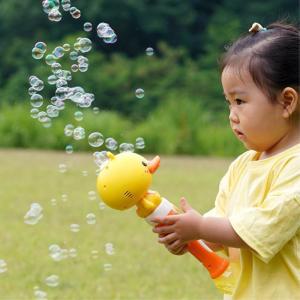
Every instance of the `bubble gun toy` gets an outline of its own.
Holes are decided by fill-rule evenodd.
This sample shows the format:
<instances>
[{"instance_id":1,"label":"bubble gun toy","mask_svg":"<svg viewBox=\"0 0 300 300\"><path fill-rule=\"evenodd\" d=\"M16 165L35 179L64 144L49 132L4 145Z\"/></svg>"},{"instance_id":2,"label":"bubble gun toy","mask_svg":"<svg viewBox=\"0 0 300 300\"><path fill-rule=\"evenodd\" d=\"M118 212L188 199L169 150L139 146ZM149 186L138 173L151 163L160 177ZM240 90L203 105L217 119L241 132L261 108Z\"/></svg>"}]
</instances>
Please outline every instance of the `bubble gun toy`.
<instances>
[{"instance_id":1,"label":"bubble gun toy","mask_svg":"<svg viewBox=\"0 0 300 300\"><path fill-rule=\"evenodd\" d=\"M152 181L152 174L158 169L161 157L157 156L150 161L139 155L131 152L125 152L115 155L110 152L107 152L108 159L102 167L97 179L97 189L101 198L109 207L119 210L125 210L137 205L136 211L139 216L146 219L146 221L152 225L157 225L151 223L151 219L158 216L163 217L168 215L180 213L179 209L166 199L160 196L157 192L148 190ZM224 293L231 294L231 284L227 281L231 274L229 261L213 252L202 240L188 242L187 249L197 260L201 262L208 271L218 289Z\"/></svg>"}]
</instances>

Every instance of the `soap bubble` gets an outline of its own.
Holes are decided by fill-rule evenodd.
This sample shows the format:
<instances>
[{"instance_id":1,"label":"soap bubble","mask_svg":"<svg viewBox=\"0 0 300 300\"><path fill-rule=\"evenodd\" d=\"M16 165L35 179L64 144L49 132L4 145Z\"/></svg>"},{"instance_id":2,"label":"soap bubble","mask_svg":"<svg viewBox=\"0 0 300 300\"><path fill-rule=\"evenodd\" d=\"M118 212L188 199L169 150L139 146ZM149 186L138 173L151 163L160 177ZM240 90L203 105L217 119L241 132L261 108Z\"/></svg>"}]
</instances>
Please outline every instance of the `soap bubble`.
<instances>
[{"instance_id":1,"label":"soap bubble","mask_svg":"<svg viewBox=\"0 0 300 300\"><path fill-rule=\"evenodd\" d=\"M74 127L72 124L67 124L64 129L64 132L65 136L71 136L73 135Z\"/></svg>"},{"instance_id":2,"label":"soap bubble","mask_svg":"<svg viewBox=\"0 0 300 300\"><path fill-rule=\"evenodd\" d=\"M52 206L56 206L57 204L57 200L54 198L53 197L50 201L52 205Z\"/></svg>"},{"instance_id":3,"label":"soap bubble","mask_svg":"<svg viewBox=\"0 0 300 300\"><path fill-rule=\"evenodd\" d=\"M93 153L94 161L98 167L99 165L100 169L108 160L107 153L107 151L103 151L99 152L97 151Z\"/></svg>"},{"instance_id":4,"label":"soap bubble","mask_svg":"<svg viewBox=\"0 0 300 300\"><path fill-rule=\"evenodd\" d=\"M154 49L152 47L148 47L148 49L147 47L145 51L147 56L153 56L154 53Z\"/></svg>"},{"instance_id":5,"label":"soap bubble","mask_svg":"<svg viewBox=\"0 0 300 300\"><path fill-rule=\"evenodd\" d=\"M99 111L99 107L93 107L93 109L92 109L94 113L94 114L98 114L100 110Z\"/></svg>"},{"instance_id":6,"label":"soap bubble","mask_svg":"<svg viewBox=\"0 0 300 300\"><path fill-rule=\"evenodd\" d=\"M61 165L60 163L58 167L59 169L60 174L61 173L65 173L67 171L67 167L66 164L61 163Z\"/></svg>"},{"instance_id":7,"label":"soap bubble","mask_svg":"<svg viewBox=\"0 0 300 300\"><path fill-rule=\"evenodd\" d=\"M42 42L37 42L34 47L40 49L43 54L46 52L47 48L47 47L46 43Z\"/></svg>"},{"instance_id":8,"label":"soap bubble","mask_svg":"<svg viewBox=\"0 0 300 300\"><path fill-rule=\"evenodd\" d=\"M83 113L80 111L76 111L74 114L74 118L76 121L80 121L83 120Z\"/></svg>"},{"instance_id":9,"label":"soap bubble","mask_svg":"<svg viewBox=\"0 0 300 300\"><path fill-rule=\"evenodd\" d=\"M32 87L29 87L28 92L29 95L31 96L37 92L34 87L30 86Z\"/></svg>"},{"instance_id":10,"label":"soap bubble","mask_svg":"<svg viewBox=\"0 0 300 300\"><path fill-rule=\"evenodd\" d=\"M102 22L103 23L99 23L97 27L97 33L100 38L110 38L114 36L115 35L114 31L110 26L109 24Z\"/></svg>"},{"instance_id":11,"label":"soap bubble","mask_svg":"<svg viewBox=\"0 0 300 300\"><path fill-rule=\"evenodd\" d=\"M72 64L71 66L71 70L72 72L76 72L80 69L79 68L77 64Z\"/></svg>"},{"instance_id":12,"label":"soap bubble","mask_svg":"<svg viewBox=\"0 0 300 300\"><path fill-rule=\"evenodd\" d=\"M108 263L105 263L103 266L105 271L111 271L112 269L112 264Z\"/></svg>"},{"instance_id":13,"label":"soap bubble","mask_svg":"<svg viewBox=\"0 0 300 300\"><path fill-rule=\"evenodd\" d=\"M90 134L88 138L88 142L90 146L95 147L99 147L104 143L104 139L103 135L99 132L94 132Z\"/></svg>"},{"instance_id":14,"label":"soap bubble","mask_svg":"<svg viewBox=\"0 0 300 300\"><path fill-rule=\"evenodd\" d=\"M32 203L28 212L26 213L24 217L24 221L26 224L33 225L37 224L39 220L43 217L42 210L43 212L43 209L40 204L36 203Z\"/></svg>"},{"instance_id":15,"label":"soap bubble","mask_svg":"<svg viewBox=\"0 0 300 300\"><path fill-rule=\"evenodd\" d=\"M48 54L45 58L46 63L49 65L51 65L55 63L56 61L56 59L54 55L52 54Z\"/></svg>"},{"instance_id":16,"label":"soap bubble","mask_svg":"<svg viewBox=\"0 0 300 300\"><path fill-rule=\"evenodd\" d=\"M83 53L89 52L90 51L92 47L92 43L90 39L86 38L82 38L79 40L80 50Z\"/></svg>"},{"instance_id":17,"label":"soap bubble","mask_svg":"<svg viewBox=\"0 0 300 300\"><path fill-rule=\"evenodd\" d=\"M62 16L60 12L57 8L52 8L54 9L51 9L48 15L48 19L51 21L55 22L59 22L62 18Z\"/></svg>"},{"instance_id":18,"label":"soap bubble","mask_svg":"<svg viewBox=\"0 0 300 300\"><path fill-rule=\"evenodd\" d=\"M38 117L39 109L35 108L33 108L30 110L30 114L33 119L39 118Z\"/></svg>"},{"instance_id":19,"label":"soap bubble","mask_svg":"<svg viewBox=\"0 0 300 300\"><path fill-rule=\"evenodd\" d=\"M54 75L53 74L49 76L48 75L48 80L47 78L48 84L53 85L57 83L55 82L59 79Z\"/></svg>"},{"instance_id":20,"label":"soap bubble","mask_svg":"<svg viewBox=\"0 0 300 300\"><path fill-rule=\"evenodd\" d=\"M59 46L55 48L52 53L54 57L58 59L62 57L64 55L64 51L65 52L63 47Z\"/></svg>"},{"instance_id":21,"label":"soap bubble","mask_svg":"<svg viewBox=\"0 0 300 300\"><path fill-rule=\"evenodd\" d=\"M82 170L82 175L86 177L87 175L88 177L88 171L84 170L83 172Z\"/></svg>"},{"instance_id":22,"label":"soap bubble","mask_svg":"<svg viewBox=\"0 0 300 300\"><path fill-rule=\"evenodd\" d=\"M71 1L69 0L61 0L61 4L64 11L69 11L71 7Z\"/></svg>"},{"instance_id":23,"label":"soap bubble","mask_svg":"<svg viewBox=\"0 0 300 300\"><path fill-rule=\"evenodd\" d=\"M59 113L59 108L58 110L57 106L52 105L48 105L47 108L47 113L49 117L53 118L58 117Z\"/></svg>"},{"instance_id":24,"label":"soap bubble","mask_svg":"<svg viewBox=\"0 0 300 300\"><path fill-rule=\"evenodd\" d=\"M99 202L99 208L100 210L104 210L106 206L104 202L100 201L102 202Z\"/></svg>"},{"instance_id":25,"label":"soap bubble","mask_svg":"<svg viewBox=\"0 0 300 300\"><path fill-rule=\"evenodd\" d=\"M68 154L72 154L73 152L73 146L71 145L67 145L65 148L66 153Z\"/></svg>"},{"instance_id":26,"label":"soap bubble","mask_svg":"<svg viewBox=\"0 0 300 300\"><path fill-rule=\"evenodd\" d=\"M62 194L61 197L62 202L64 202L68 201L68 195L66 194Z\"/></svg>"},{"instance_id":27,"label":"soap bubble","mask_svg":"<svg viewBox=\"0 0 300 300\"><path fill-rule=\"evenodd\" d=\"M48 117L47 113L43 111L40 111L38 114L38 118L37 116L38 121L42 123L46 121L47 121Z\"/></svg>"},{"instance_id":28,"label":"soap bubble","mask_svg":"<svg viewBox=\"0 0 300 300\"><path fill-rule=\"evenodd\" d=\"M81 140L85 138L85 129L82 127L79 126L75 128L73 132L73 138L76 140Z\"/></svg>"},{"instance_id":29,"label":"soap bubble","mask_svg":"<svg viewBox=\"0 0 300 300\"><path fill-rule=\"evenodd\" d=\"M43 97L39 94L33 94L30 99L31 106L35 107L36 108L41 107L43 104Z\"/></svg>"},{"instance_id":30,"label":"soap bubble","mask_svg":"<svg viewBox=\"0 0 300 300\"><path fill-rule=\"evenodd\" d=\"M92 249L91 254L92 259L97 259L98 258L98 254L99 254L98 250L93 250Z\"/></svg>"},{"instance_id":31,"label":"soap bubble","mask_svg":"<svg viewBox=\"0 0 300 300\"><path fill-rule=\"evenodd\" d=\"M74 248L70 248L69 251L69 255L72 259L73 258L77 257L77 250Z\"/></svg>"},{"instance_id":32,"label":"soap bubble","mask_svg":"<svg viewBox=\"0 0 300 300\"><path fill-rule=\"evenodd\" d=\"M79 71L82 72L86 72L88 69L88 64L80 64L79 67Z\"/></svg>"},{"instance_id":33,"label":"soap bubble","mask_svg":"<svg viewBox=\"0 0 300 300\"><path fill-rule=\"evenodd\" d=\"M81 11L75 7L71 7L69 11L71 15L74 19L77 19L81 17Z\"/></svg>"},{"instance_id":34,"label":"soap bubble","mask_svg":"<svg viewBox=\"0 0 300 300\"><path fill-rule=\"evenodd\" d=\"M78 58L78 52L76 51L71 51L69 55L71 60L77 60Z\"/></svg>"},{"instance_id":35,"label":"soap bubble","mask_svg":"<svg viewBox=\"0 0 300 300\"><path fill-rule=\"evenodd\" d=\"M144 149L145 147L145 142L143 138L141 137L137 137L139 138L136 138L135 148L138 149Z\"/></svg>"},{"instance_id":36,"label":"soap bubble","mask_svg":"<svg viewBox=\"0 0 300 300\"><path fill-rule=\"evenodd\" d=\"M51 118L47 117L45 118L44 119L42 123L43 127L46 128L50 128L52 126L52 122Z\"/></svg>"},{"instance_id":37,"label":"soap bubble","mask_svg":"<svg viewBox=\"0 0 300 300\"><path fill-rule=\"evenodd\" d=\"M32 57L35 59L40 59L42 58L44 54L41 49L40 49L36 47L35 46L32 50Z\"/></svg>"},{"instance_id":38,"label":"soap bubble","mask_svg":"<svg viewBox=\"0 0 300 300\"><path fill-rule=\"evenodd\" d=\"M93 201L96 200L96 192L94 191L90 191L89 190L88 195L89 200Z\"/></svg>"},{"instance_id":39,"label":"soap bubble","mask_svg":"<svg viewBox=\"0 0 300 300\"><path fill-rule=\"evenodd\" d=\"M138 88L137 90L136 88L135 94L138 99L140 99L144 97L144 90L142 88Z\"/></svg>"},{"instance_id":40,"label":"soap bubble","mask_svg":"<svg viewBox=\"0 0 300 300\"><path fill-rule=\"evenodd\" d=\"M63 45L64 51L68 52L68 50L69 52L71 48L70 44L66 43L64 44Z\"/></svg>"},{"instance_id":41,"label":"soap bubble","mask_svg":"<svg viewBox=\"0 0 300 300\"><path fill-rule=\"evenodd\" d=\"M46 285L50 287L57 287L59 284L59 276L57 275L53 275L55 274L51 275L47 277L46 276L45 283Z\"/></svg>"},{"instance_id":42,"label":"soap bubble","mask_svg":"<svg viewBox=\"0 0 300 300\"><path fill-rule=\"evenodd\" d=\"M120 143L119 150L121 152L134 152L134 145L130 143L122 143L121 145Z\"/></svg>"},{"instance_id":43,"label":"soap bubble","mask_svg":"<svg viewBox=\"0 0 300 300\"><path fill-rule=\"evenodd\" d=\"M112 243L106 243L105 246L105 250L106 254L110 255L114 255L115 253L114 247Z\"/></svg>"},{"instance_id":44,"label":"soap bubble","mask_svg":"<svg viewBox=\"0 0 300 300\"><path fill-rule=\"evenodd\" d=\"M34 295L36 300L47 300L47 294L46 292L39 289L38 289L34 291Z\"/></svg>"},{"instance_id":45,"label":"soap bubble","mask_svg":"<svg viewBox=\"0 0 300 300\"><path fill-rule=\"evenodd\" d=\"M70 230L75 233L79 232L80 230L80 225L78 224L71 224L70 226Z\"/></svg>"},{"instance_id":46,"label":"soap bubble","mask_svg":"<svg viewBox=\"0 0 300 300\"><path fill-rule=\"evenodd\" d=\"M89 32L92 30L92 23L88 22L85 22L83 27L84 31Z\"/></svg>"},{"instance_id":47,"label":"soap bubble","mask_svg":"<svg viewBox=\"0 0 300 300\"><path fill-rule=\"evenodd\" d=\"M105 144L106 148L112 151L117 150L118 146L118 143L114 138L110 137L105 140Z\"/></svg>"},{"instance_id":48,"label":"soap bubble","mask_svg":"<svg viewBox=\"0 0 300 300\"><path fill-rule=\"evenodd\" d=\"M0 274L3 273L5 273L7 270L7 264L5 260L4 259L0 259Z\"/></svg>"},{"instance_id":49,"label":"soap bubble","mask_svg":"<svg viewBox=\"0 0 300 300\"><path fill-rule=\"evenodd\" d=\"M55 261L60 261L67 258L67 253L66 249L62 249L59 245L55 244L51 244L48 248L49 252L49 256Z\"/></svg>"},{"instance_id":50,"label":"soap bubble","mask_svg":"<svg viewBox=\"0 0 300 300\"><path fill-rule=\"evenodd\" d=\"M88 213L86 216L86 220L87 224L92 225L96 224L96 215L92 213Z\"/></svg>"}]
</instances>

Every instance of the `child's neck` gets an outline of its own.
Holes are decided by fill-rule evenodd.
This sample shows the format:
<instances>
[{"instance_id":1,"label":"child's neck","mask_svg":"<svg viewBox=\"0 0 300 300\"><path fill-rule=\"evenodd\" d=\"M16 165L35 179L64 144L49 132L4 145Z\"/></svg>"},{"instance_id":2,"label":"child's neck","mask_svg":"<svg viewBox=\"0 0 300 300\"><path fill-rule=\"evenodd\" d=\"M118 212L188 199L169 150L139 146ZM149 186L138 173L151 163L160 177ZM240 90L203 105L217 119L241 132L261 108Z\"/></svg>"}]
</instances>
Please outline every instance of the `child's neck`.
<instances>
[{"instance_id":1,"label":"child's neck","mask_svg":"<svg viewBox=\"0 0 300 300\"><path fill-rule=\"evenodd\" d=\"M261 153L258 159L260 160L265 159L280 153L300 143L300 129L298 125L297 127L290 131L275 144L271 147L265 151L261 152Z\"/></svg>"}]
</instances>

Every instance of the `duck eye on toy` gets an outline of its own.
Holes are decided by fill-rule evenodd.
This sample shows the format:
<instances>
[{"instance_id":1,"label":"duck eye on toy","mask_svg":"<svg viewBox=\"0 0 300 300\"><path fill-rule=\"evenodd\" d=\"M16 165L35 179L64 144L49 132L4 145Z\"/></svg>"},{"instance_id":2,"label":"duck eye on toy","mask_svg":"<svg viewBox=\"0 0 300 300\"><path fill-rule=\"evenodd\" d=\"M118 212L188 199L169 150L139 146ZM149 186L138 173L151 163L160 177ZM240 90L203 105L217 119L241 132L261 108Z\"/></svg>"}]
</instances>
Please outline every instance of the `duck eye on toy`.
<instances>
[{"instance_id":1,"label":"duck eye on toy","mask_svg":"<svg viewBox=\"0 0 300 300\"><path fill-rule=\"evenodd\" d=\"M151 223L151 219L158 216L163 217L167 215L179 213L179 209L166 199L160 196L158 192L148 190L152 181L152 175L158 168L160 164L160 157L158 156L149 161L137 154L130 152L123 152L117 155L108 152L107 156L109 160L99 174L97 180L97 190L102 200L109 206L114 209L123 210L136 206L137 215L143 218L151 225L156 225ZM230 281L232 271L231 271L228 260L219 256L210 249L202 240L197 241L192 241L188 243L188 251L198 260L202 263L209 272L218 289L224 293L231 294L233 284ZM145 166L147 171L145 173Z\"/></svg>"}]
</instances>

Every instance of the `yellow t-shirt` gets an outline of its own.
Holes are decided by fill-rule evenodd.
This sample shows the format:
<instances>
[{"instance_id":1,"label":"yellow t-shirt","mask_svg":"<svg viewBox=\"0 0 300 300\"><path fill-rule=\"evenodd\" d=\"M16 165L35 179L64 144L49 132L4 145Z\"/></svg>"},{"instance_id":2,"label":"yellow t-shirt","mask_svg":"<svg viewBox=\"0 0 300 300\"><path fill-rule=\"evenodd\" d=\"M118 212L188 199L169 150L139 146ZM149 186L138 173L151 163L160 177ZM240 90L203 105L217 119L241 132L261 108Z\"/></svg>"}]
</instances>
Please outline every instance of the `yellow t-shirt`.
<instances>
[{"instance_id":1,"label":"yellow t-shirt","mask_svg":"<svg viewBox=\"0 0 300 300\"><path fill-rule=\"evenodd\" d=\"M300 299L300 143L278 154L263 160L257 160L259 153L252 151L247 151L236 159L230 166L227 172L220 182L219 192L216 199L215 208L205 215L209 216L227 217L236 232L254 251L244 249L240 249L240 273L238 277L232 299L245 300L253 300L257 299L266 300L296 300Z\"/></svg>"}]
</instances>

